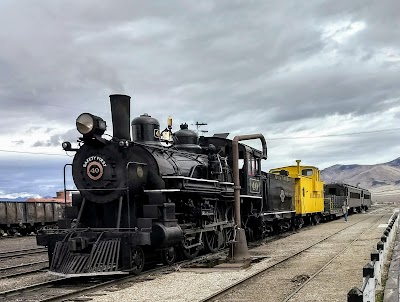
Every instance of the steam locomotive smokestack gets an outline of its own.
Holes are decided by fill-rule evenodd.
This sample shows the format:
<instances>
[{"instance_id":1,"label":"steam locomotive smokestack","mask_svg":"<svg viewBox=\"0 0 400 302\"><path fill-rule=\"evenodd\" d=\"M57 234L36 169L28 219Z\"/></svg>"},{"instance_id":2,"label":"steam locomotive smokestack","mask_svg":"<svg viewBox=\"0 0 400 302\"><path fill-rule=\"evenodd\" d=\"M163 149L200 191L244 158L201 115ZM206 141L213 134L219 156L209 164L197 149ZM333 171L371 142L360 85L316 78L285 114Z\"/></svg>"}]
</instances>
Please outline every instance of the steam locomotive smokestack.
<instances>
[{"instance_id":1,"label":"steam locomotive smokestack","mask_svg":"<svg viewBox=\"0 0 400 302\"><path fill-rule=\"evenodd\" d=\"M113 136L120 139L130 140L130 96L126 95L115 94L110 96L111 109L113 128Z\"/></svg>"}]
</instances>

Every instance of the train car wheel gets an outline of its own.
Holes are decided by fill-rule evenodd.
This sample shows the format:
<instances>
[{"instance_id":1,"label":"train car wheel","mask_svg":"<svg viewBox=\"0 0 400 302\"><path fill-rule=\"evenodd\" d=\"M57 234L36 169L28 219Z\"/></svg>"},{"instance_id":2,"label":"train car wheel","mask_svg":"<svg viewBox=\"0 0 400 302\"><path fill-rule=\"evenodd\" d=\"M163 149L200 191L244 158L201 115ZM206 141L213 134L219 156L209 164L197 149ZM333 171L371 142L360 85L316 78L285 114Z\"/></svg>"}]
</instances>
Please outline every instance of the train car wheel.
<instances>
[{"instance_id":1,"label":"train car wheel","mask_svg":"<svg viewBox=\"0 0 400 302\"><path fill-rule=\"evenodd\" d=\"M188 235L184 240L184 242L182 242L181 252L183 257L190 260L196 258L198 255L202 247L201 236L202 238L201 233L195 233L197 234ZM200 245L197 244L201 243L200 244Z\"/></svg>"},{"instance_id":2,"label":"train car wheel","mask_svg":"<svg viewBox=\"0 0 400 302\"><path fill-rule=\"evenodd\" d=\"M13 236L16 234L16 230L12 228L8 228L10 229L7 229L7 235L12 237Z\"/></svg>"},{"instance_id":3,"label":"train car wheel","mask_svg":"<svg viewBox=\"0 0 400 302\"><path fill-rule=\"evenodd\" d=\"M199 249L196 247L195 247L188 249L182 248L182 252L184 257L187 259L191 260L197 257L199 253Z\"/></svg>"},{"instance_id":4,"label":"train car wheel","mask_svg":"<svg viewBox=\"0 0 400 302\"><path fill-rule=\"evenodd\" d=\"M163 264L167 265L171 265L176 261L177 255L175 247L168 247L170 248L163 249L161 253L161 256Z\"/></svg>"},{"instance_id":5,"label":"train car wheel","mask_svg":"<svg viewBox=\"0 0 400 302\"><path fill-rule=\"evenodd\" d=\"M219 230L215 230L204 233L204 239L206 246L207 250L212 253L215 253L224 246L225 240L224 232Z\"/></svg>"},{"instance_id":6,"label":"train car wheel","mask_svg":"<svg viewBox=\"0 0 400 302\"><path fill-rule=\"evenodd\" d=\"M132 247L132 253L131 268L131 272L136 275L140 273L143 270L145 262L145 258L143 250L139 247L135 246L136 247Z\"/></svg>"},{"instance_id":7,"label":"train car wheel","mask_svg":"<svg viewBox=\"0 0 400 302\"><path fill-rule=\"evenodd\" d=\"M21 228L20 227L19 232L21 236L26 236L28 233L28 229L26 228Z\"/></svg>"},{"instance_id":8,"label":"train car wheel","mask_svg":"<svg viewBox=\"0 0 400 302\"><path fill-rule=\"evenodd\" d=\"M318 215L314 215L312 218L312 224L315 225L319 224L321 219L320 220L320 216Z\"/></svg>"}]
</instances>

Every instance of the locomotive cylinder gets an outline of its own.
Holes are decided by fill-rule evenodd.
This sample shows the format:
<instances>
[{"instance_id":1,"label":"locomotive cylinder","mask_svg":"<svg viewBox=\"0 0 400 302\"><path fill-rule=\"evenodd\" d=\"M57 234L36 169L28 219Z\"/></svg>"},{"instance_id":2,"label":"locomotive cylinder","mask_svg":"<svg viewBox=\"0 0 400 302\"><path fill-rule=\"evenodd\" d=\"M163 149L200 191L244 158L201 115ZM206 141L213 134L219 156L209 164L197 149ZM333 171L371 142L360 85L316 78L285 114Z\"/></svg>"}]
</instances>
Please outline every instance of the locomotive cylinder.
<instances>
[{"instance_id":1,"label":"locomotive cylinder","mask_svg":"<svg viewBox=\"0 0 400 302\"><path fill-rule=\"evenodd\" d=\"M111 111L112 116L113 132L113 136L120 139L130 140L130 96L118 94L113 94L115 95L110 95Z\"/></svg>"},{"instance_id":2,"label":"locomotive cylinder","mask_svg":"<svg viewBox=\"0 0 400 302\"><path fill-rule=\"evenodd\" d=\"M182 230L179 225L178 225L171 227L167 227L163 224L159 222L154 222L152 228L151 239L153 244L161 247L174 245L179 243L182 239Z\"/></svg>"}]
</instances>

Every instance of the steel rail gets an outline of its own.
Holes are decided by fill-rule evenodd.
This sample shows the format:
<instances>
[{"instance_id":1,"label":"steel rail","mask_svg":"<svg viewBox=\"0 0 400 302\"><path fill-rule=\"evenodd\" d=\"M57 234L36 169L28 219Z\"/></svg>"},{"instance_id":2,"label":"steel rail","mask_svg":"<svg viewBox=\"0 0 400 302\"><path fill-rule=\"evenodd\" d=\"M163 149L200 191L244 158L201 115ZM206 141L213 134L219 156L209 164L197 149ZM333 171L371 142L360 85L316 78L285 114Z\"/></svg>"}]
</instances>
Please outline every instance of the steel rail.
<instances>
[{"instance_id":1,"label":"steel rail","mask_svg":"<svg viewBox=\"0 0 400 302\"><path fill-rule=\"evenodd\" d=\"M14 295L25 292L26 291L31 291L35 289L45 288L58 283L64 282L67 278L59 278L61 279L51 280L47 281L25 286L20 288L17 288L1 292L0 293L0 298L6 298L12 295Z\"/></svg>"},{"instance_id":2,"label":"steel rail","mask_svg":"<svg viewBox=\"0 0 400 302\"><path fill-rule=\"evenodd\" d=\"M41 268L33 270L20 272L12 274L1 276L0 275L0 280L3 279L13 278L18 277L25 275L33 274L42 272L45 273L47 272L45 270L49 267L41 267Z\"/></svg>"},{"instance_id":3,"label":"steel rail","mask_svg":"<svg viewBox=\"0 0 400 302\"><path fill-rule=\"evenodd\" d=\"M344 228L318 241L299 251L273 264L242 279L220 290L199 301L202 302L206 302L213 301L222 297L226 295L228 292L251 279L252 279L281 264L293 258L307 250L334 236L351 227L358 224L364 222L372 217L367 217L367 218L358 222L351 224ZM374 223L387 214L384 214L372 222Z\"/></svg>"},{"instance_id":4,"label":"steel rail","mask_svg":"<svg viewBox=\"0 0 400 302\"><path fill-rule=\"evenodd\" d=\"M53 297L46 298L39 301L40 302L59 302L64 301L67 299L73 299L88 293L94 292L100 289L106 288L112 286L134 281L141 282L145 279L149 278L148 276L144 276L141 274L139 275L131 275L112 280L97 284L81 289L79 289L73 292L63 294ZM184 267L196 263L200 262L206 259L210 256L216 257L218 255L229 250L225 249L216 253L210 253L191 260L184 260L176 263L172 266L165 266L149 270L144 271L144 273L149 274L170 272L176 271L176 268Z\"/></svg>"},{"instance_id":5,"label":"steel rail","mask_svg":"<svg viewBox=\"0 0 400 302\"><path fill-rule=\"evenodd\" d=\"M8 270L17 269L24 267L32 266L35 265L39 264L46 263L49 261L47 260L41 260L43 261L31 262L33 263L22 264L14 266L2 268L0 268L0 273Z\"/></svg>"},{"instance_id":6,"label":"steel rail","mask_svg":"<svg viewBox=\"0 0 400 302\"><path fill-rule=\"evenodd\" d=\"M51 297L40 300L42 302L53 302L64 301L67 299L73 299L88 293L94 292L98 290L112 286L121 284L137 280L139 282L143 280L141 275L134 276L132 275L127 276L97 284L81 289L79 289L73 292L63 294L56 296ZM170 270L174 270L175 267L184 267L192 264L197 263L202 261L211 255L215 257L219 254L223 253L228 251L230 249L224 249L215 254L207 254L196 258L192 260L186 260L179 262L175 263L174 266L163 266L163 267L145 271L146 274L153 273L161 272ZM283 235L281 234L273 236L257 241L255 241L259 243L268 241L270 242L281 239ZM369 217L364 220L356 223L354 223L330 236L331 237L340 232L350 227L362 222L366 220L371 217ZM293 231L288 233L283 236L286 237L290 236L293 234L297 233L297 231ZM308 226L301 229L308 229L313 226ZM272 266L278 265L280 263L277 263ZM329 238L325 238L325 240ZM282 262L286 260L280 261ZM0 295L1 298L1 292Z\"/></svg>"},{"instance_id":7,"label":"steel rail","mask_svg":"<svg viewBox=\"0 0 400 302\"><path fill-rule=\"evenodd\" d=\"M29 255L47 252L47 249L45 248L33 248L29 249L17 250L10 251L0 252L0 259L13 258Z\"/></svg>"},{"instance_id":8,"label":"steel rail","mask_svg":"<svg viewBox=\"0 0 400 302\"><path fill-rule=\"evenodd\" d=\"M348 249L357 241L358 241L361 236L370 229L373 224L374 224L385 215L382 215L381 217L375 220L371 223L370 228L365 229L362 233L361 233L349 244L332 258L317 271L317 272L310 276L310 278L308 279L291 293L288 297L287 297L281 302L287 302L294 296L306 285L323 271L324 271L326 267L332 263L332 262L340 256Z\"/></svg>"},{"instance_id":9,"label":"steel rail","mask_svg":"<svg viewBox=\"0 0 400 302\"><path fill-rule=\"evenodd\" d=\"M75 298L87 293L111 286L133 281L140 282L149 277L141 274L137 275L130 275L122 277L114 277L114 279L94 284L84 288L78 289L72 292L61 294L56 296L52 294L53 295L36 301L47 302L63 301L66 299ZM73 282L80 278L80 279L84 279L84 277L80 277L76 278L61 278L31 285L6 291L0 292L0 300L10 298L8 297L21 295L21 298L25 298L25 294L37 293L38 290L49 288L50 289L54 288L58 285L62 285L69 280ZM215 257L218 253L214 254L207 254L192 260L184 260L176 263L172 266L164 266L144 271L145 274L164 273L170 271L174 271L178 268L202 261L211 255ZM47 294L45 292L41 292L42 296ZM90 280L94 280L96 278L91 277ZM71 286L67 287L70 291ZM77 285L82 287L82 284Z\"/></svg>"}]
</instances>

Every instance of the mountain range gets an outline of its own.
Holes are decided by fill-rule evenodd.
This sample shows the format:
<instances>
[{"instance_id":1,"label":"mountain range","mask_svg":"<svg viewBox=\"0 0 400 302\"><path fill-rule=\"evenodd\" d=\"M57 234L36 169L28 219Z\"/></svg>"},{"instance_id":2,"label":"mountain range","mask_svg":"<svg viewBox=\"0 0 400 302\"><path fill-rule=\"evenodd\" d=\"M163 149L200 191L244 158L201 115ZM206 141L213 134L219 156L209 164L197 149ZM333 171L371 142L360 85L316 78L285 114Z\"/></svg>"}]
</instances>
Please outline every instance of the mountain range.
<instances>
[{"instance_id":1,"label":"mountain range","mask_svg":"<svg viewBox=\"0 0 400 302\"><path fill-rule=\"evenodd\" d=\"M394 196L400 196L400 157L385 163L370 165L359 165L355 164L347 165L342 165L338 164L324 169L321 172L321 178L325 183L338 182L342 182L368 189L377 196L389 195Z\"/></svg>"},{"instance_id":2,"label":"mountain range","mask_svg":"<svg viewBox=\"0 0 400 302\"><path fill-rule=\"evenodd\" d=\"M13 202L21 201L25 201L29 198L25 197L18 197L14 198L0 198L0 201ZM50 196L44 196L46 197L42 197L45 198L53 198Z\"/></svg>"}]
</instances>

